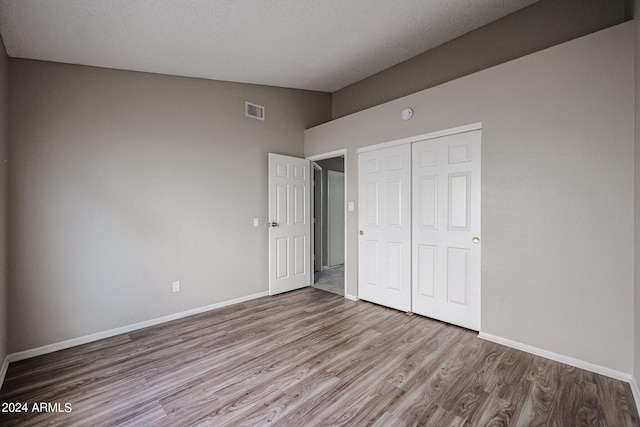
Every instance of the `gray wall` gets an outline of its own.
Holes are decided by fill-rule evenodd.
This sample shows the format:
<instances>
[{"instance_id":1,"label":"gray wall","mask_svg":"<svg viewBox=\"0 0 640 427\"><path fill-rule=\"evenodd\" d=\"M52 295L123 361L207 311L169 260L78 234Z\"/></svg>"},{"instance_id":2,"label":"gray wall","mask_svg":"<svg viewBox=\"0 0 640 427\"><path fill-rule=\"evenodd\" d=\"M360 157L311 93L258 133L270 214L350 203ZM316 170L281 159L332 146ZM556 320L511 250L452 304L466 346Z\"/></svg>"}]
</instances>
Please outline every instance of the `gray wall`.
<instances>
[{"instance_id":1,"label":"gray wall","mask_svg":"<svg viewBox=\"0 0 640 427\"><path fill-rule=\"evenodd\" d=\"M635 307L635 330L635 349L634 358L635 362L634 371L634 377L637 385L640 385L640 0L635 0L635 223Z\"/></svg>"},{"instance_id":2,"label":"gray wall","mask_svg":"<svg viewBox=\"0 0 640 427\"><path fill-rule=\"evenodd\" d=\"M267 152L303 156L304 130L330 119L330 94L13 59L9 61L10 95L10 130L9 217L10 229L9 352L18 352L268 290ZM266 122L244 117L245 100L266 106ZM183 292L171 293L171 282L181 279ZM261 227L253 228L252 217L260 217Z\"/></svg>"},{"instance_id":3,"label":"gray wall","mask_svg":"<svg viewBox=\"0 0 640 427\"><path fill-rule=\"evenodd\" d=\"M440 46L372 76L335 92L332 98L333 118L341 117L437 85L590 33L624 22L628 12L625 7L626 0L542 0L534 4Z\"/></svg>"},{"instance_id":4,"label":"gray wall","mask_svg":"<svg viewBox=\"0 0 640 427\"><path fill-rule=\"evenodd\" d=\"M634 161L633 128L633 23L627 23L607 29L307 130L305 134L305 156L347 148L347 200L357 202L357 148L482 121L482 139L482 331L629 374L633 368L633 277L634 273L633 246ZM347 213L348 294L357 295L357 211ZM414 117L406 123L400 119L400 113L406 106L414 107Z\"/></svg>"},{"instance_id":5,"label":"gray wall","mask_svg":"<svg viewBox=\"0 0 640 427\"><path fill-rule=\"evenodd\" d=\"M8 305L7 301L8 291L7 250L7 173L8 167L7 156L8 134L8 69L6 52L2 40L0 40L0 367L4 361L7 354L8 310Z\"/></svg>"}]
</instances>

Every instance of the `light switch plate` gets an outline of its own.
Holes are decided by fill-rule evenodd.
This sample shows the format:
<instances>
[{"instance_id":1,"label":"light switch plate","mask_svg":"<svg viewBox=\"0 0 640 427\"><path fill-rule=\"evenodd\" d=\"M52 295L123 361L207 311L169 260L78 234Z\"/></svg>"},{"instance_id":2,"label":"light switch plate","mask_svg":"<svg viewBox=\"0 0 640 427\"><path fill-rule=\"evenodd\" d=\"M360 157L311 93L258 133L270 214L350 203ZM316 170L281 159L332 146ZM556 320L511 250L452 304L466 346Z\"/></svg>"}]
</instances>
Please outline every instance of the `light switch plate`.
<instances>
[{"instance_id":1,"label":"light switch plate","mask_svg":"<svg viewBox=\"0 0 640 427\"><path fill-rule=\"evenodd\" d=\"M348 202L348 211L354 211L355 207L354 206L354 202Z\"/></svg>"}]
</instances>

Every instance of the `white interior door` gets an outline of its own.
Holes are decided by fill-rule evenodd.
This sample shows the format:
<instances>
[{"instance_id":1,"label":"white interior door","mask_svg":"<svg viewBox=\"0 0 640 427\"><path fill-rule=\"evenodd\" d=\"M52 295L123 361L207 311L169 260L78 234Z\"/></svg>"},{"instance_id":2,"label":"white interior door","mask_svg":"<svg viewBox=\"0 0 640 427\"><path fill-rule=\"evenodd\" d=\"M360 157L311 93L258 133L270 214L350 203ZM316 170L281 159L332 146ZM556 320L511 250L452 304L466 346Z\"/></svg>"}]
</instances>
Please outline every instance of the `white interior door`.
<instances>
[{"instance_id":1,"label":"white interior door","mask_svg":"<svg viewBox=\"0 0 640 427\"><path fill-rule=\"evenodd\" d=\"M410 311L411 306L411 148L409 144L359 153L358 163L359 195L359 271L358 296L362 299L405 311Z\"/></svg>"},{"instance_id":2,"label":"white interior door","mask_svg":"<svg viewBox=\"0 0 640 427\"><path fill-rule=\"evenodd\" d=\"M426 140L412 144L413 206L412 261L412 310L416 313L475 330L480 329L480 198L481 194L480 171L481 131L477 130Z\"/></svg>"},{"instance_id":3,"label":"white interior door","mask_svg":"<svg viewBox=\"0 0 640 427\"><path fill-rule=\"evenodd\" d=\"M268 153L269 184L269 294L273 295L311 285L310 260L309 254L311 234L310 219L310 162L304 159Z\"/></svg>"},{"instance_id":4,"label":"white interior door","mask_svg":"<svg viewBox=\"0 0 640 427\"><path fill-rule=\"evenodd\" d=\"M328 170L328 191L327 195L328 211L328 265L333 267L344 263L344 246L345 224L344 217L345 213L344 196L344 173L335 171Z\"/></svg>"}]
</instances>

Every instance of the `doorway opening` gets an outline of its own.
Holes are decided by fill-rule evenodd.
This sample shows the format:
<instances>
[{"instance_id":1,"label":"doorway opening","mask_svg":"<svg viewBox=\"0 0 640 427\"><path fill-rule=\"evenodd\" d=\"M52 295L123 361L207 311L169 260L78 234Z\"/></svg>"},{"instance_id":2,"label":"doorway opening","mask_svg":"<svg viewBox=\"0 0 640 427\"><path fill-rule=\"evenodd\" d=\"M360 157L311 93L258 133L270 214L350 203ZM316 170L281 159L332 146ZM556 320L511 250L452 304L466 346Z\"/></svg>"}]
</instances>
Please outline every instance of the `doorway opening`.
<instances>
[{"instance_id":1,"label":"doorway opening","mask_svg":"<svg viewBox=\"0 0 640 427\"><path fill-rule=\"evenodd\" d=\"M346 263L345 250L346 212L345 194L345 154L330 153L323 156L316 156L311 158L313 167L313 211L312 221L313 229L312 234L314 239L313 250L313 269L314 276L313 287L343 296L346 295L345 267Z\"/></svg>"}]
</instances>

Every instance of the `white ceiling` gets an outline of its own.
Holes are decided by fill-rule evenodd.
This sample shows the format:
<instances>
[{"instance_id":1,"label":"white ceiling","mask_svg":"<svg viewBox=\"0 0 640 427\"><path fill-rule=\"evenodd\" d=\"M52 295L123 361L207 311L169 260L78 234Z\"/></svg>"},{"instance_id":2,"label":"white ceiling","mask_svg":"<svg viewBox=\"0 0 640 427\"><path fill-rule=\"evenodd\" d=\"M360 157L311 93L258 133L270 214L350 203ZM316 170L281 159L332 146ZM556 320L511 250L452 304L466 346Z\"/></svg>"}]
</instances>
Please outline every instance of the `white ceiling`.
<instances>
[{"instance_id":1,"label":"white ceiling","mask_svg":"<svg viewBox=\"0 0 640 427\"><path fill-rule=\"evenodd\" d=\"M538 0L0 0L0 31L9 56L14 57L157 73L333 92L533 3Z\"/></svg>"}]
</instances>

